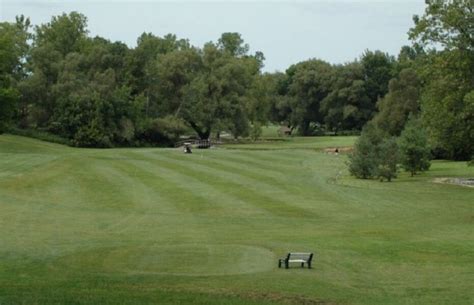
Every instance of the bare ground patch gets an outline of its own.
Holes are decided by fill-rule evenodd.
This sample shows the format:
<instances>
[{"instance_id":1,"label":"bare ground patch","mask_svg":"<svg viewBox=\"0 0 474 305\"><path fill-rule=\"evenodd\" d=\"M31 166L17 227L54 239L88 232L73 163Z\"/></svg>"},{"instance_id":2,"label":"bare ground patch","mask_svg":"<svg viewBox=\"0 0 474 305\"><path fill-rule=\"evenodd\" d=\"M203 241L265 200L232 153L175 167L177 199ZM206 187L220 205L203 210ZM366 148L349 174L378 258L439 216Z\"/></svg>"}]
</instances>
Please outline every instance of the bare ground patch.
<instances>
[{"instance_id":1,"label":"bare ground patch","mask_svg":"<svg viewBox=\"0 0 474 305\"><path fill-rule=\"evenodd\" d=\"M435 178L433 181L435 183L450 184L457 185L461 186L474 188L474 178L456 178L443 177L439 178Z\"/></svg>"},{"instance_id":2,"label":"bare ground patch","mask_svg":"<svg viewBox=\"0 0 474 305\"><path fill-rule=\"evenodd\" d=\"M353 147L351 146L347 147L329 147L324 149L323 151L326 153L334 154L339 153L350 153L353 151Z\"/></svg>"}]
</instances>

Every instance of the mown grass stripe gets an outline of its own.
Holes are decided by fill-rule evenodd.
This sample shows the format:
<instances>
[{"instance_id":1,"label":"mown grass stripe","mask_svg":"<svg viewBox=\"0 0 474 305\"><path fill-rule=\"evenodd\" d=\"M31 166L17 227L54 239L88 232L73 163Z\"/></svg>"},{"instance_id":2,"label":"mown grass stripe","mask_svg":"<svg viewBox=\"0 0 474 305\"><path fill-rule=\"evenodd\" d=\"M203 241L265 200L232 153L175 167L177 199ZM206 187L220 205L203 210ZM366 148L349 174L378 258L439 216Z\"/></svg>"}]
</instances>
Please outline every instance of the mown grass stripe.
<instances>
[{"instance_id":1,"label":"mown grass stripe","mask_svg":"<svg viewBox=\"0 0 474 305\"><path fill-rule=\"evenodd\" d=\"M226 211L236 214L242 213L250 215L257 214L261 214L265 210L257 209L238 198L222 192L212 184L206 183L199 179L189 171L177 169L175 166L154 160L143 160L125 161L136 166L152 180L156 181L156 190L160 195L165 197L171 194L171 200L181 212L201 214L205 213L215 214L219 215ZM226 202L226 205L222 205L221 202ZM196 202L190 205L189 202Z\"/></svg>"},{"instance_id":2,"label":"mown grass stripe","mask_svg":"<svg viewBox=\"0 0 474 305\"><path fill-rule=\"evenodd\" d=\"M232 183L235 183L243 187L253 189L260 193L274 197L277 197L284 201L293 205L305 208L317 203L318 199L310 195L306 192L301 192L304 188L300 185L295 185L284 176L278 179L271 176L265 175L265 171L260 171L244 166L239 166L231 161L222 160L216 160L213 155L206 158L191 158L175 154L161 154L160 158L166 158L173 163L179 162L198 172L204 173L218 177ZM241 184L243 180L247 183L245 185Z\"/></svg>"},{"instance_id":3,"label":"mown grass stripe","mask_svg":"<svg viewBox=\"0 0 474 305\"><path fill-rule=\"evenodd\" d=\"M266 195L252 187L253 183L242 184L246 181L243 177L234 175L234 180L222 179L227 175L232 175L231 173L221 172L217 174L215 170L211 170L211 172L204 172L205 167L200 168L191 168L188 166L174 162L170 162L169 158L162 154L156 154L154 155L148 155L158 162L160 167L166 167L171 170L181 173L182 176L187 177L193 177L198 180L206 180L218 189L225 189L227 194L232 194L247 202L264 209L276 215L281 215L289 216L289 214L299 217L306 217L311 215L311 211L291 204L282 200L278 199L274 196Z\"/></svg>"}]
</instances>

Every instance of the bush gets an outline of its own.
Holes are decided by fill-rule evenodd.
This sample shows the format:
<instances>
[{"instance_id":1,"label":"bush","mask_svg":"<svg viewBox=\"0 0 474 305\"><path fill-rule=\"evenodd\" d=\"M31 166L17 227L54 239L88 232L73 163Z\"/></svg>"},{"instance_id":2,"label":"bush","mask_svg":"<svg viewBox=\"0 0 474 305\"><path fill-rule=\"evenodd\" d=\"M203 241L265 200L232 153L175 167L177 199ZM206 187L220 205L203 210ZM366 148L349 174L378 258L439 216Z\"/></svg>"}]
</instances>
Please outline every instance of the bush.
<instances>
[{"instance_id":1,"label":"bush","mask_svg":"<svg viewBox=\"0 0 474 305\"><path fill-rule=\"evenodd\" d=\"M145 120L142 125L137 132L137 137L140 141L148 143L154 145L173 146L175 142L179 139L182 134L187 131L187 127L182 120L174 116L167 116L163 118Z\"/></svg>"},{"instance_id":2,"label":"bush","mask_svg":"<svg viewBox=\"0 0 474 305\"><path fill-rule=\"evenodd\" d=\"M352 175L358 178L365 179L371 178L377 176L378 168L378 160L380 145L384 139L384 135L382 131L378 129L372 124L368 124L363 130L360 137L357 140L355 144L353 153L349 157L349 170Z\"/></svg>"},{"instance_id":3,"label":"bush","mask_svg":"<svg viewBox=\"0 0 474 305\"><path fill-rule=\"evenodd\" d=\"M401 154L401 161L403 168L413 176L418 172L427 171L431 165L430 161L431 157L430 148L428 144L428 138L423 128L420 120L412 117L410 117L399 139L399 143Z\"/></svg>"},{"instance_id":4,"label":"bush","mask_svg":"<svg viewBox=\"0 0 474 305\"><path fill-rule=\"evenodd\" d=\"M105 130L97 120L93 120L90 125L80 127L74 136L73 141L73 145L80 147L92 147L105 148L109 148L113 146L113 144L108 135L104 134Z\"/></svg>"},{"instance_id":5,"label":"bush","mask_svg":"<svg viewBox=\"0 0 474 305\"><path fill-rule=\"evenodd\" d=\"M2 133L7 129L12 118L15 110L15 106L17 102L19 94L15 89L11 88L0 88L0 134ZM0 80L0 86L2 86L2 82Z\"/></svg>"},{"instance_id":6,"label":"bush","mask_svg":"<svg viewBox=\"0 0 474 305\"><path fill-rule=\"evenodd\" d=\"M377 163L377 177L382 181L385 179L390 182L394 178L396 178L398 161L399 161L399 152L397 142L395 137L389 137L391 138L386 138L381 142L378 150Z\"/></svg>"},{"instance_id":7,"label":"bush","mask_svg":"<svg viewBox=\"0 0 474 305\"><path fill-rule=\"evenodd\" d=\"M260 123L257 122L253 124L251 129L250 132L250 136L253 141L255 141L259 139L261 137L262 133L262 127Z\"/></svg>"},{"instance_id":8,"label":"bush","mask_svg":"<svg viewBox=\"0 0 474 305\"><path fill-rule=\"evenodd\" d=\"M385 133L373 124L368 124L363 130L361 135L358 139L355 144L353 153L349 157L349 170L352 175L358 178L367 179L377 177L382 181L385 179L389 181L396 177L397 169L397 164L399 159L398 146L395 138L391 137L387 137Z\"/></svg>"}]
</instances>

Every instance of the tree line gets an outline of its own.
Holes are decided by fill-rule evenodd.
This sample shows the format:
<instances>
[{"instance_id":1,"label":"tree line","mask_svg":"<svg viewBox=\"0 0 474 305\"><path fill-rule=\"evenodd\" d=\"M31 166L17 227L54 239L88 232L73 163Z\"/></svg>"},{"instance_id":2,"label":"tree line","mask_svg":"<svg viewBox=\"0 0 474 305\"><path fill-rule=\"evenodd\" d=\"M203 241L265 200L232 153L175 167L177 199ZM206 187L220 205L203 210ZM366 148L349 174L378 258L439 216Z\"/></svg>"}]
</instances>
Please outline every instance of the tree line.
<instances>
[{"instance_id":1,"label":"tree line","mask_svg":"<svg viewBox=\"0 0 474 305\"><path fill-rule=\"evenodd\" d=\"M414 26L408 31L413 44L402 48L396 57L379 51L366 51L354 61L341 64L331 64L319 59L311 59L291 65L285 72L263 73L264 55L260 51L253 54L239 33L223 33L216 42L209 42L202 46L192 46L189 41L170 34L162 37L143 32L134 48L122 43L88 35L86 16L76 12L53 17L50 22L32 27L28 18L21 16L11 23L0 22L0 130L20 131L29 130L45 132L67 140L72 145L86 147L137 146L144 145L170 145L184 134L193 134L203 139L226 132L236 137L259 137L263 125L271 124L287 125L294 133L304 136L375 129L383 132L384 137L400 137L410 117L424 133L434 156L459 160L470 159L474 152L474 28L472 0L449 1L429 0L423 16L414 16Z\"/></svg>"}]
</instances>

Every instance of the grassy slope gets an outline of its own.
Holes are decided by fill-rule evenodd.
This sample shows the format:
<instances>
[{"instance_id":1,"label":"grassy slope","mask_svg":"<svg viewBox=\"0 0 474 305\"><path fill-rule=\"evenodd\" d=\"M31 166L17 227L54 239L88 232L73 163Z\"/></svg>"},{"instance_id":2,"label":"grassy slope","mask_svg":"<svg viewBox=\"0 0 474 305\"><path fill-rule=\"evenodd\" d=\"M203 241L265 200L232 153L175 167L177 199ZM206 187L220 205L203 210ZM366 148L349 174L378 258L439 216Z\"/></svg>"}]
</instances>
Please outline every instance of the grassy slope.
<instances>
[{"instance_id":1,"label":"grassy slope","mask_svg":"<svg viewBox=\"0 0 474 305\"><path fill-rule=\"evenodd\" d=\"M472 289L474 274L473 207L474 189L431 183L433 177L456 176L474 176L473 170L463 163L435 162L430 173L411 178L404 174L393 183L356 180L347 176L343 157L317 152L321 147L350 145L354 138L312 138L200 151L188 156L175 149L75 149L15 136L1 135L0 143L0 304L260 304L281 303L338 304L471 304L474 300ZM316 251L315 269L311 270L278 270L276 259L288 251Z\"/></svg>"}]
</instances>

